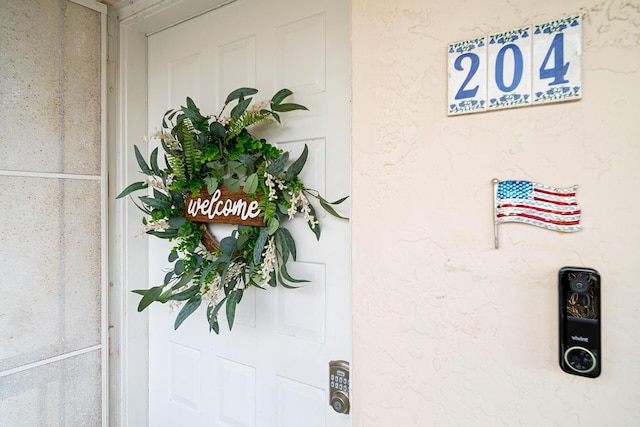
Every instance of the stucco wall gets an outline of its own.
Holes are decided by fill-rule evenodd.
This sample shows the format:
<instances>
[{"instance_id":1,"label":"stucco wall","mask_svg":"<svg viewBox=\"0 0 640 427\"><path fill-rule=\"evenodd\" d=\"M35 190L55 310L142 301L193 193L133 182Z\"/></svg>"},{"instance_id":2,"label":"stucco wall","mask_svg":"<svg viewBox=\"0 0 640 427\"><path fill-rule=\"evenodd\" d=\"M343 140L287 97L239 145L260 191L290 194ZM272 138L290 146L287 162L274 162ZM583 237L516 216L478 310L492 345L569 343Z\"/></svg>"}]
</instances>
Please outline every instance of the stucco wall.
<instances>
[{"instance_id":1,"label":"stucco wall","mask_svg":"<svg viewBox=\"0 0 640 427\"><path fill-rule=\"evenodd\" d=\"M637 224L640 148L638 144L640 84L640 3L619 1L498 1L352 0L353 116L353 228L354 426L637 426L640 413L640 333L640 289L638 278L640 228ZM447 74L446 43L574 14L583 13L583 99L575 102L454 117L446 116ZM596 380L563 374L557 362L557 270L566 265L594 267L602 274L603 372ZM519 224L501 225L501 249L493 249L491 178L527 179L555 186L579 185L578 199L583 211L581 233L563 234Z\"/></svg>"}]
</instances>

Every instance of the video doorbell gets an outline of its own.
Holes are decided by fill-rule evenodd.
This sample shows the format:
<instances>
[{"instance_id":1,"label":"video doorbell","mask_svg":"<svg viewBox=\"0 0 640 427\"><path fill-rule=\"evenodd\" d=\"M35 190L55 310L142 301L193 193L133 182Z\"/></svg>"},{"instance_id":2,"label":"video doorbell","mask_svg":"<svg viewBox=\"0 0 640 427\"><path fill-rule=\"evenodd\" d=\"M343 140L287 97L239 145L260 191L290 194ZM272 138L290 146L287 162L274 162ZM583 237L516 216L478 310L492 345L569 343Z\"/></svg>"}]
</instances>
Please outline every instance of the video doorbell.
<instances>
[{"instance_id":1,"label":"video doorbell","mask_svg":"<svg viewBox=\"0 0 640 427\"><path fill-rule=\"evenodd\" d=\"M559 270L559 362L561 369L567 373L587 377L594 378L600 376L602 361L601 338L601 311L600 304L601 282L599 273L595 269L575 267L564 267Z\"/></svg>"}]
</instances>

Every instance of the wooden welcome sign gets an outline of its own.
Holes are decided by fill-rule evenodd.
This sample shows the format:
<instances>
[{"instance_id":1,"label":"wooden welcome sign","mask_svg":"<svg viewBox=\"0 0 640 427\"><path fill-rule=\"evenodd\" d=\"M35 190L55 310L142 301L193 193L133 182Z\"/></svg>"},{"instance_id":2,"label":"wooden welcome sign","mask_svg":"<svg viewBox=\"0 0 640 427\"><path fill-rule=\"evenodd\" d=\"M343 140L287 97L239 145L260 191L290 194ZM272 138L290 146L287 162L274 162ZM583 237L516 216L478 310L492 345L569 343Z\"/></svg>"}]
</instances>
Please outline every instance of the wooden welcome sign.
<instances>
[{"instance_id":1,"label":"wooden welcome sign","mask_svg":"<svg viewBox=\"0 0 640 427\"><path fill-rule=\"evenodd\" d=\"M266 226L258 206L258 201L252 199L244 192L242 187L237 191L232 191L222 185L212 194L208 193L206 189L202 189L199 195L195 197L189 196L186 202L186 207L185 216L189 221L204 223L219 223L258 226Z\"/></svg>"}]
</instances>

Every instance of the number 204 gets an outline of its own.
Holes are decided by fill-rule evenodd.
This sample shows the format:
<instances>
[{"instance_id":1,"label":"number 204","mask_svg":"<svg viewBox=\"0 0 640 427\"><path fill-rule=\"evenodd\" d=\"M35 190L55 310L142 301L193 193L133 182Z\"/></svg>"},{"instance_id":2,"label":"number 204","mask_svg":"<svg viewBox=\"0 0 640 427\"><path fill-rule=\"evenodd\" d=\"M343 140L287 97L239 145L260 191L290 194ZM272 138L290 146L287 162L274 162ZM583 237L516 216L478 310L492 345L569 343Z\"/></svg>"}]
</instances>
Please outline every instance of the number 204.
<instances>
[{"instance_id":1,"label":"number 204","mask_svg":"<svg viewBox=\"0 0 640 427\"><path fill-rule=\"evenodd\" d=\"M569 21L560 20L538 26L521 28L477 39L450 45L449 50L449 95L448 106L449 114L458 114L502 108L517 107L547 102L556 102L581 98L581 40L580 21L578 16Z\"/></svg>"}]
</instances>

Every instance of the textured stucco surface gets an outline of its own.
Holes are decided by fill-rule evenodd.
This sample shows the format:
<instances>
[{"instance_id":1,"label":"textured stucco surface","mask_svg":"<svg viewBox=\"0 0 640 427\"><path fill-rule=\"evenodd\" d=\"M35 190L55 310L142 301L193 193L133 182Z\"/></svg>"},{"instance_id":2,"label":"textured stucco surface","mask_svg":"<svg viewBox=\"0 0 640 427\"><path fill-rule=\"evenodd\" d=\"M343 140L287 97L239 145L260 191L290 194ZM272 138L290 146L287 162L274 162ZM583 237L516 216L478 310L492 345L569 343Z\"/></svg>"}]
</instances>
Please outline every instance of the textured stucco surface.
<instances>
[{"instance_id":1,"label":"textured stucco surface","mask_svg":"<svg viewBox=\"0 0 640 427\"><path fill-rule=\"evenodd\" d=\"M640 131L637 101L640 97L640 3L615 0L563 1L400 1L352 0L353 118L353 334L353 426L636 426L640 415L640 365L636 363L640 352L640 288L636 285L640 234L636 219L639 204L634 192L640 183L638 135ZM454 117L446 117L447 68L446 43L577 13L583 13L583 99L575 102ZM603 373L597 380L570 376L559 370L557 358L557 270L566 265L594 267L602 273ZM493 249L491 178L531 180L557 186L579 185L578 200L583 210L583 232L562 234L519 224L501 225L501 249Z\"/></svg>"}]
</instances>

